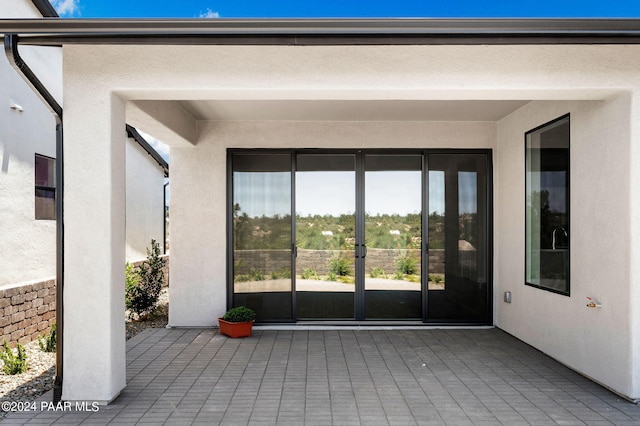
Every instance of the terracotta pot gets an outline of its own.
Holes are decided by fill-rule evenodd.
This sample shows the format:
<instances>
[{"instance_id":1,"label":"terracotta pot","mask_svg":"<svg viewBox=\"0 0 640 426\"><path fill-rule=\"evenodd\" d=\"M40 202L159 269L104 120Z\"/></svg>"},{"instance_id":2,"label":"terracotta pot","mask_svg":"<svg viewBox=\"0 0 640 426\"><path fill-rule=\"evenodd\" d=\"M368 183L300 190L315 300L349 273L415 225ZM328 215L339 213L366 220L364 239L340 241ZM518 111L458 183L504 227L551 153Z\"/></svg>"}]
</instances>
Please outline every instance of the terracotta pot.
<instances>
[{"instance_id":1,"label":"terracotta pot","mask_svg":"<svg viewBox=\"0 0 640 426\"><path fill-rule=\"evenodd\" d=\"M245 322L230 322L226 321L221 318L218 318L219 322L220 333L229 337L234 338L247 337L251 336L252 330L252 326L255 321Z\"/></svg>"}]
</instances>

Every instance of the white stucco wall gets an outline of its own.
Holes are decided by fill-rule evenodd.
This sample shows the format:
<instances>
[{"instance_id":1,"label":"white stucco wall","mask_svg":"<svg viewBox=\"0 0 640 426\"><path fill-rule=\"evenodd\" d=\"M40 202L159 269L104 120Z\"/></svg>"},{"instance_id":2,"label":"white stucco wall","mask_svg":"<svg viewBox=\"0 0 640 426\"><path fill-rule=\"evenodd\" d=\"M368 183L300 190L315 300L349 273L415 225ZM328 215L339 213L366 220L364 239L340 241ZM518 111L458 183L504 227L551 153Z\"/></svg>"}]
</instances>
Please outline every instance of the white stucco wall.
<instances>
[{"instance_id":1,"label":"white stucco wall","mask_svg":"<svg viewBox=\"0 0 640 426\"><path fill-rule=\"evenodd\" d=\"M179 267L176 272L171 272L171 297L170 326L212 326L226 309L226 148L486 148L492 148L495 141L495 123L477 122L450 123L442 122L229 122L203 123L199 130L202 137L194 148L172 148L172 200L171 221L172 243L172 266L189 264L194 267Z\"/></svg>"},{"instance_id":2,"label":"white stucco wall","mask_svg":"<svg viewBox=\"0 0 640 426\"><path fill-rule=\"evenodd\" d=\"M0 260L0 287L18 285L25 282L55 278L56 251L55 246L55 220L35 220L35 181L34 162L36 153L55 158L55 121L51 113L10 65L3 53L0 57ZM47 48L31 52L38 56L40 65L48 64L48 71L52 82L57 80L57 91L62 88L61 65L61 49ZM41 17L30 0L18 0L4 3L0 9L0 18ZM22 112L9 108L14 103L24 108ZM34 70L40 77L42 66L34 66ZM21 47L18 51L22 54L26 51Z\"/></svg>"},{"instance_id":3,"label":"white stucco wall","mask_svg":"<svg viewBox=\"0 0 640 426\"><path fill-rule=\"evenodd\" d=\"M635 329L631 322L633 306L632 287L632 261L630 250L635 242L631 229L631 124L630 95L623 94L614 98L595 102L533 102L500 121L498 125L498 144L496 159L496 231L495 276L497 325L510 333L586 375L624 394L635 398L639 397L631 373L634 362L633 345ZM571 256L571 297L564 296L524 285L524 177L524 132L567 113L571 114L570 178ZM603 308L589 308L587 297L591 297L603 304ZM503 291L511 291L513 302L509 304L502 302Z\"/></svg>"},{"instance_id":4,"label":"white stucco wall","mask_svg":"<svg viewBox=\"0 0 640 426\"><path fill-rule=\"evenodd\" d=\"M0 10L0 18L42 18L42 16L34 5L32 1L28 0L13 0L11 1L3 2L2 7Z\"/></svg>"},{"instance_id":5,"label":"white stucco wall","mask_svg":"<svg viewBox=\"0 0 640 426\"><path fill-rule=\"evenodd\" d=\"M172 146L172 212L171 325L211 325L226 304L225 261L226 147L494 147L496 324L574 368L631 398L640 397L640 345L634 338L640 325L639 277L640 199L630 188L640 183L637 93L640 86L640 46L532 45L522 46L65 46L65 101L74 100L65 117L72 176L71 231L67 236L81 247L91 243L104 246L90 252L101 260L91 263L91 288L110 301L123 297L123 289L115 284L125 256L116 249L124 213L119 203L98 203L110 212L88 223L81 216L89 210L79 201L91 195L87 185L80 185L83 154L106 154L111 166L89 172L91 182L99 182L105 194L118 195L120 159L110 123L123 127L122 102L141 100L228 99L465 100L503 99L536 101L496 123L364 122L354 123L290 122L202 122L170 114L174 137L162 140ZM525 131L568 112L572 112L572 294L570 299L523 285L524 243L523 145ZM73 357L67 354L65 378L80 386L75 392L95 392L95 379L89 387L81 379L90 361L109 365L106 375L120 385L121 376L115 358L103 359L97 348L125 353L117 333L105 336L104 329L114 332L120 305L95 304L100 316L77 303L85 299L83 270L89 265L85 254L75 247L66 259L66 277L76 291L65 298L67 324L83 321L99 344L95 347L71 343ZM146 112L157 121L176 105L160 103ZM587 295L603 301L605 307L593 311L585 307ZM514 291L514 301L509 307L500 302L504 290ZM99 242L84 234L97 229ZM94 144L80 143L92 134ZM100 391L115 392L115 386Z\"/></svg>"},{"instance_id":6,"label":"white stucco wall","mask_svg":"<svg viewBox=\"0 0 640 426\"><path fill-rule=\"evenodd\" d=\"M162 254L164 245L164 171L150 155L133 139L129 138L126 145L126 259L130 262L146 259L146 249L150 247L151 239L155 239L158 243Z\"/></svg>"}]
</instances>

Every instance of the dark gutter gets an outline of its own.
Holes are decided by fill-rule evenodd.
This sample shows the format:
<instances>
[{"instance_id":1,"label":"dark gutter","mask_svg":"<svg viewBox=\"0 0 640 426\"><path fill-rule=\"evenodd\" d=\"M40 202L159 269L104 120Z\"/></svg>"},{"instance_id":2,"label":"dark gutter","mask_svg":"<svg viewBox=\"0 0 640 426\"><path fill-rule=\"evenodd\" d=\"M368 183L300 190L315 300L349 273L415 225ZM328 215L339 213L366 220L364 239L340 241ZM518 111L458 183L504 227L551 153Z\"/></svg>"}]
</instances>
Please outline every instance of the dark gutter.
<instances>
[{"instance_id":1,"label":"dark gutter","mask_svg":"<svg viewBox=\"0 0 640 426\"><path fill-rule=\"evenodd\" d=\"M167 254L167 222L166 224L167 215L166 217L167 211L167 198L166 196L167 186L171 183L168 181L164 183L163 190L163 243L164 241L163 248L163 254Z\"/></svg>"},{"instance_id":2,"label":"dark gutter","mask_svg":"<svg viewBox=\"0 0 640 426\"><path fill-rule=\"evenodd\" d=\"M32 0L32 2L44 18L58 18L59 16L54 8L48 0Z\"/></svg>"},{"instance_id":3,"label":"dark gutter","mask_svg":"<svg viewBox=\"0 0 640 426\"><path fill-rule=\"evenodd\" d=\"M163 168L164 174L165 177L169 177L169 165L158 153L139 133L135 128L127 124L126 126L126 130L129 138L133 138L158 164L159 166Z\"/></svg>"},{"instance_id":4,"label":"dark gutter","mask_svg":"<svg viewBox=\"0 0 640 426\"><path fill-rule=\"evenodd\" d=\"M11 20L0 20L0 33L7 32L22 34L21 43L43 45L80 44L218 44L299 45L384 44L581 44L640 44L640 19L634 19L54 19L15 19Z\"/></svg>"},{"instance_id":5,"label":"dark gutter","mask_svg":"<svg viewBox=\"0 0 640 426\"><path fill-rule=\"evenodd\" d=\"M64 322L64 307L63 303L64 291L64 214L63 201L64 195L63 152L63 129L62 118L63 112L62 108L51 94L19 55L18 48L19 37L15 34L5 34L4 39L5 53L10 63L23 78L30 88L35 92L54 115L56 123L56 253L56 331L57 335L56 352L56 374L54 382L53 402L59 402L62 394L63 366Z\"/></svg>"}]
</instances>

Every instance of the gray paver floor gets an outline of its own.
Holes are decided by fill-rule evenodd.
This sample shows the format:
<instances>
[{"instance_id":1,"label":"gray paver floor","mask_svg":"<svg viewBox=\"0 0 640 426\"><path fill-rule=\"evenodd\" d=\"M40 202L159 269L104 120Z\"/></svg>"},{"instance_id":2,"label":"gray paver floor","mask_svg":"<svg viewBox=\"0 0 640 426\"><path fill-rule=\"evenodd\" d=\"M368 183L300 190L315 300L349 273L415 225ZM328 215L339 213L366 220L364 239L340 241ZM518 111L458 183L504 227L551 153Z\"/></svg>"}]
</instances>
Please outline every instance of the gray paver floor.
<instances>
[{"instance_id":1,"label":"gray paver floor","mask_svg":"<svg viewBox=\"0 0 640 426\"><path fill-rule=\"evenodd\" d=\"M557 425L640 425L640 407L623 399L498 329L292 330L257 329L251 338L228 339L213 329L150 329L127 342L127 386L116 400L94 412L61 412L41 411L12 414L3 421L8 424L101 424L124 425L138 424L309 425Z\"/></svg>"}]
</instances>

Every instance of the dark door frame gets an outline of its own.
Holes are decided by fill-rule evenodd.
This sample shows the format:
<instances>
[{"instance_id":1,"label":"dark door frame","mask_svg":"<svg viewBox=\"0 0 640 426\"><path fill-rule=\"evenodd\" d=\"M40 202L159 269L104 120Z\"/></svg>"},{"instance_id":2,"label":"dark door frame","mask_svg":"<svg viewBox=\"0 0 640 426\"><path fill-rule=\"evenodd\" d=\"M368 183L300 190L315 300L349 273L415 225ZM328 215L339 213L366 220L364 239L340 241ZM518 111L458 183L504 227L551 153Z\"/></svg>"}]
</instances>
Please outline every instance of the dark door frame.
<instances>
[{"instance_id":1,"label":"dark door frame","mask_svg":"<svg viewBox=\"0 0 640 426\"><path fill-rule=\"evenodd\" d=\"M354 154L356 158L356 244L361 239L364 245L364 171L364 156L368 154L387 155L407 154L422 155L423 188L422 193L422 254L421 258L422 268L422 322L426 325L491 325L493 321L493 166L492 149L486 149L371 149L245 149L229 148L227 154L227 306L232 307L234 302L233 247L233 155L238 153L247 154L289 154L291 158L291 209L292 215L291 238L292 243L291 252L292 257L291 268L292 282L291 319L277 322L296 322L295 260L296 252L295 241L296 235L295 206L295 182L296 158L298 154ZM487 317L477 320L431 320L427 319L429 246L428 223L429 202L428 198L429 182L429 156L434 154L480 154L486 157L487 164L486 177L487 191L485 203L487 208L485 224L487 235L486 247L487 269ZM364 320L364 263L360 255L361 248L356 247L355 275L363 278L356 280L354 307L355 319L349 320L348 324L360 323L373 324L381 321ZM387 321L394 324L401 324L403 320Z\"/></svg>"}]
</instances>

